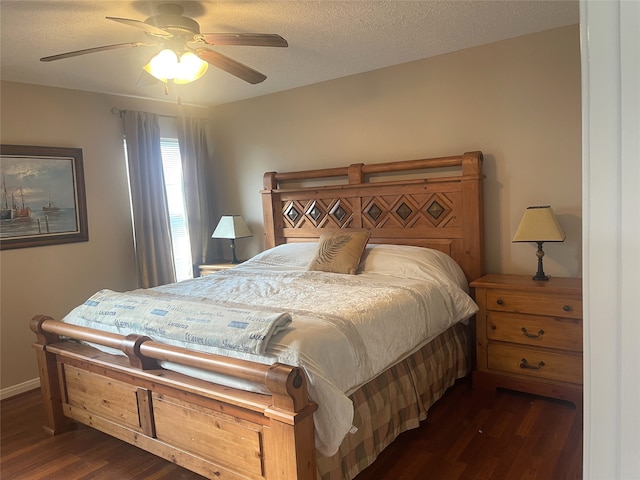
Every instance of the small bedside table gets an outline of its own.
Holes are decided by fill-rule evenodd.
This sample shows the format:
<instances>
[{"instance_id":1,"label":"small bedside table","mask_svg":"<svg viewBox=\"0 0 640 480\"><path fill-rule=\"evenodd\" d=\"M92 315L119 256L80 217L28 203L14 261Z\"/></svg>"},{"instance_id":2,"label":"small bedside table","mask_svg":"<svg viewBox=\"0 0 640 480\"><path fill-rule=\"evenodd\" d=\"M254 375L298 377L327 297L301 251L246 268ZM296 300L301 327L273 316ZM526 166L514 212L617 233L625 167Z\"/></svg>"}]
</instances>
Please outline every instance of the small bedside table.
<instances>
[{"instance_id":1,"label":"small bedside table","mask_svg":"<svg viewBox=\"0 0 640 480\"><path fill-rule=\"evenodd\" d=\"M530 276L490 274L473 281L470 285L475 289L475 297L480 309L476 316L476 344L477 364L473 376L473 385L482 390L493 390L500 387L571 401L581 411L583 393L582 280L578 278L551 278L547 281L533 281Z\"/></svg>"},{"instance_id":2,"label":"small bedside table","mask_svg":"<svg viewBox=\"0 0 640 480\"><path fill-rule=\"evenodd\" d=\"M199 275L200 277L208 275L224 270L228 269L233 268L239 265L240 263L236 264L222 261L218 263L207 264L203 264L199 265Z\"/></svg>"}]
</instances>

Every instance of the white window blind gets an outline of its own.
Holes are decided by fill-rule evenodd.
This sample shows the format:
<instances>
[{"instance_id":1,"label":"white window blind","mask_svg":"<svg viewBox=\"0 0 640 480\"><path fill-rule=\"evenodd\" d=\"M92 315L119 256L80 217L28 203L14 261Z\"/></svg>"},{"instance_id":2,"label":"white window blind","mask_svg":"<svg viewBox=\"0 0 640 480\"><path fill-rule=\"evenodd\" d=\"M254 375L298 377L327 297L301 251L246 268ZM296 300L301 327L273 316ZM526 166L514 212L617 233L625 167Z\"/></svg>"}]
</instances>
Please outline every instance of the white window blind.
<instances>
[{"instance_id":1,"label":"white window blind","mask_svg":"<svg viewBox=\"0 0 640 480\"><path fill-rule=\"evenodd\" d=\"M192 262L187 216L185 205L184 186L181 159L178 140L174 138L163 138L161 140L161 151L170 222L171 233L173 248L173 258L176 274L176 280L180 281L193 277Z\"/></svg>"}]
</instances>

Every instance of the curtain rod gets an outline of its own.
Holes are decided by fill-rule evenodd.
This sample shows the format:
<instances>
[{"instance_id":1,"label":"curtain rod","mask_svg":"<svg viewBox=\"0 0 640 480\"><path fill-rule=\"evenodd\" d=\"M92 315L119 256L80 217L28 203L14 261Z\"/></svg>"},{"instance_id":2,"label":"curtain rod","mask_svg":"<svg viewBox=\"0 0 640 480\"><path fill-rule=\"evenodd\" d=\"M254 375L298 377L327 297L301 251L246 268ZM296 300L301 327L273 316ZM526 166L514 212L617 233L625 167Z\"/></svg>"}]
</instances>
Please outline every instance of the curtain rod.
<instances>
[{"instance_id":1,"label":"curtain rod","mask_svg":"<svg viewBox=\"0 0 640 480\"><path fill-rule=\"evenodd\" d=\"M112 114L117 115L118 115L122 118L125 113L126 115L127 110L125 109L119 109L115 107L114 106L111 110ZM160 117L170 118L175 119L177 119L177 116L161 114L154 114Z\"/></svg>"},{"instance_id":2,"label":"curtain rod","mask_svg":"<svg viewBox=\"0 0 640 480\"><path fill-rule=\"evenodd\" d=\"M111 110L112 114L117 115L122 119L123 119L124 115L128 110L124 109L119 109L115 107L114 106ZM154 114L160 117L168 118L176 120L178 120L179 116L168 115L162 114ZM199 117L200 119L201 120L208 123L208 119L203 117ZM186 116L182 118L197 118L195 117L191 117ZM151 112L144 112L147 113L153 113Z\"/></svg>"}]
</instances>

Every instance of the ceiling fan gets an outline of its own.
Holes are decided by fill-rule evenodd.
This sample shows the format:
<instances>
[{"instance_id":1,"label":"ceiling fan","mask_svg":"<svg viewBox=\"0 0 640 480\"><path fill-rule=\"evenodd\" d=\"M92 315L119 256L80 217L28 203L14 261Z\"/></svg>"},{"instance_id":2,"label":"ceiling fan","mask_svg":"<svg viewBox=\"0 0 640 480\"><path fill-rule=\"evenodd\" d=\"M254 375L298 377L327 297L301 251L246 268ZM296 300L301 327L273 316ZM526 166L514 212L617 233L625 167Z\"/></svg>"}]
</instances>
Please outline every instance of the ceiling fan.
<instances>
[{"instance_id":1,"label":"ceiling fan","mask_svg":"<svg viewBox=\"0 0 640 480\"><path fill-rule=\"evenodd\" d=\"M150 42L132 42L115 44L73 51L41 58L44 63L92 53L122 48L163 46L164 49L174 52L175 56L190 56L203 65L195 78L184 81L173 80L177 83L187 83L198 78L204 73L208 64L215 66L251 84L257 84L268 78L263 74L210 48L219 45L282 47L288 47L287 41L281 35L254 33L200 33L200 25L191 18L182 15L183 7L176 4L162 4L158 7L158 14L150 17L143 21L113 17L106 17L106 19L121 23L144 31L149 38ZM159 77L149 69L153 60L145 68L149 73L166 82L167 77Z\"/></svg>"}]
</instances>

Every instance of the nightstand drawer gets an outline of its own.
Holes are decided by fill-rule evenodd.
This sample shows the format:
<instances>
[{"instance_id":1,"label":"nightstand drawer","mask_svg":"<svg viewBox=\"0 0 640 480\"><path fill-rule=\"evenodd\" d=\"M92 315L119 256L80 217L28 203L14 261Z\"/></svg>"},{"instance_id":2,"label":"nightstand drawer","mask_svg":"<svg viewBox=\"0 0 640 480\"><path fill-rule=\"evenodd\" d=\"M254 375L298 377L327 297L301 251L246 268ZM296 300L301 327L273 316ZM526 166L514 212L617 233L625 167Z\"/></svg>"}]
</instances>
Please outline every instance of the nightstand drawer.
<instances>
[{"instance_id":1,"label":"nightstand drawer","mask_svg":"<svg viewBox=\"0 0 640 480\"><path fill-rule=\"evenodd\" d=\"M511 347L497 344L488 346L488 369L545 379L578 384L582 384L582 355L577 355L554 353L544 350Z\"/></svg>"},{"instance_id":2,"label":"nightstand drawer","mask_svg":"<svg viewBox=\"0 0 640 480\"><path fill-rule=\"evenodd\" d=\"M489 311L487 315L487 337L491 340L501 341L534 346L583 352L582 326L582 320L571 318L551 317Z\"/></svg>"},{"instance_id":3,"label":"nightstand drawer","mask_svg":"<svg viewBox=\"0 0 640 480\"><path fill-rule=\"evenodd\" d=\"M506 290L491 290L487 292L487 310L543 315L570 318L582 318L582 306L581 297L568 295L553 295L540 293L533 295L529 293L519 293Z\"/></svg>"}]
</instances>

